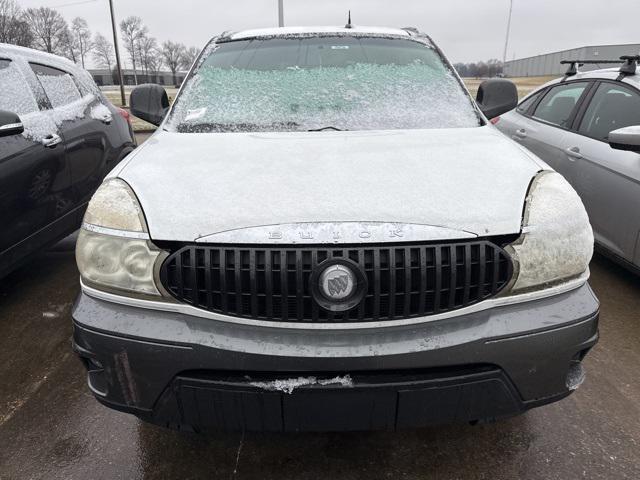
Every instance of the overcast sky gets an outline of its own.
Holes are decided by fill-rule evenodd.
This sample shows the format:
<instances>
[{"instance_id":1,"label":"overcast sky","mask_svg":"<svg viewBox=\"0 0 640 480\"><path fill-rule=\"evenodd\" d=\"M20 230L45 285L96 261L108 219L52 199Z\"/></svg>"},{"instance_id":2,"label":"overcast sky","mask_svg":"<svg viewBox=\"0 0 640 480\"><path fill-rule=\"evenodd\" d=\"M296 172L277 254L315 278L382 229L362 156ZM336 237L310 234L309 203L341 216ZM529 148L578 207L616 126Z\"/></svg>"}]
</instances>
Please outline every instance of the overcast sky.
<instances>
[{"instance_id":1,"label":"overcast sky","mask_svg":"<svg viewBox=\"0 0 640 480\"><path fill-rule=\"evenodd\" d=\"M414 26L431 35L453 62L468 62L502 57L510 0L285 0L285 25L341 25L345 23L348 9L352 10L353 24L393 26ZM591 45L640 42L639 18L640 12L640 0L514 0L511 40L507 59L517 58L586 45ZM277 0L113 0L118 21L129 15L139 15L148 27L151 35L157 37L160 42L169 39L191 45L201 47L213 36L223 31L269 26L277 26ZM94 31L110 34L108 0L90 0L86 3L76 4L84 0L17 0L23 8L42 6L57 7L69 21L76 16L84 17Z\"/></svg>"}]
</instances>

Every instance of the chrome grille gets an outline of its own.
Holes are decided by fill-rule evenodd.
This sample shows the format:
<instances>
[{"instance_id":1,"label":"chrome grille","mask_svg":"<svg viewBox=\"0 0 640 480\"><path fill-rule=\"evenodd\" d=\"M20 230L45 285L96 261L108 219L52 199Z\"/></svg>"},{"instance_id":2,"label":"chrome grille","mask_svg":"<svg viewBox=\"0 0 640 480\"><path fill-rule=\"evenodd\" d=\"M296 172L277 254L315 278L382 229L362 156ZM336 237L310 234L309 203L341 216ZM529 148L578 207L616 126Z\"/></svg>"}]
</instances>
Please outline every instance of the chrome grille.
<instances>
[{"instance_id":1,"label":"chrome grille","mask_svg":"<svg viewBox=\"0 0 640 480\"><path fill-rule=\"evenodd\" d=\"M271 321L319 323L385 321L432 315L463 308L494 296L508 284L514 271L508 253L487 239L455 243L335 246L269 246L185 245L171 254L162 265L160 275L163 286L178 300L209 311L231 316ZM347 259L357 264L367 278L368 286L363 299L356 307L344 312L332 312L321 307L315 300L309 282L312 273L333 259Z\"/></svg>"}]
</instances>

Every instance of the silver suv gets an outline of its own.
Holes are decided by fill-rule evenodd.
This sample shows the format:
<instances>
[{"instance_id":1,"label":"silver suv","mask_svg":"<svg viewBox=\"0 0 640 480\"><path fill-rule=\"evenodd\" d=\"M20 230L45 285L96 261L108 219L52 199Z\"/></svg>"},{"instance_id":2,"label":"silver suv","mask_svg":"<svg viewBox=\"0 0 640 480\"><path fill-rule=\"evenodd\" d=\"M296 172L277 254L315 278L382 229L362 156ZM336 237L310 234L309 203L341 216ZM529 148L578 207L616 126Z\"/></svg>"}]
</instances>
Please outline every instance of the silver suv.
<instances>
[{"instance_id":1,"label":"silver suv","mask_svg":"<svg viewBox=\"0 0 640 480\"><path fill-rule=\"evenodd\" d=\"M580 361L597 341L598 303L587 283L594 240L584 207L569 183L534 156L504 136L486 121L515 107L516 87L505 79L485 82L475 103L441 52L428 37L412 29L346 28L286 28L227 33L212 40L195 63L171 109L161 86L141 85L130 95L133 113L160 126L156 134L109 175L90 203L76 248L83 289L74 308L74 346L88 370L89 388L103 404L169 427L201 431L211 429L276 431L398 429L455 421L482 421L515 414L566 397L585 379Z\"/></svg>"}]
</instances>

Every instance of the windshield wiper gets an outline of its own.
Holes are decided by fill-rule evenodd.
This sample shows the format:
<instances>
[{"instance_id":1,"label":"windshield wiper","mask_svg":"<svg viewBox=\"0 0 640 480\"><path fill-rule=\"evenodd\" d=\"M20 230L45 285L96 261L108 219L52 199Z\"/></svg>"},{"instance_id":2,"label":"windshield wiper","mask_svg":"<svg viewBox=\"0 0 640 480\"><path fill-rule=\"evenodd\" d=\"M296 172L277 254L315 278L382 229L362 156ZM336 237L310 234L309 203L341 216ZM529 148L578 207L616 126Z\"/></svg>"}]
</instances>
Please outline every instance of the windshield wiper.
<instances>
[{"instance_id":1,"label":"windshield wiper","mask_svg":"<svg viewBox=\"0 0 640 480\"><path fill-rule=\"evenodd\" d=\"M337 127L331 126L327 126L323 127L315 129L310 129L307 131L312 132L317 132L329 130L340 131L344 131L347 129L342 129Z\"/></svg>"}]
</instances>

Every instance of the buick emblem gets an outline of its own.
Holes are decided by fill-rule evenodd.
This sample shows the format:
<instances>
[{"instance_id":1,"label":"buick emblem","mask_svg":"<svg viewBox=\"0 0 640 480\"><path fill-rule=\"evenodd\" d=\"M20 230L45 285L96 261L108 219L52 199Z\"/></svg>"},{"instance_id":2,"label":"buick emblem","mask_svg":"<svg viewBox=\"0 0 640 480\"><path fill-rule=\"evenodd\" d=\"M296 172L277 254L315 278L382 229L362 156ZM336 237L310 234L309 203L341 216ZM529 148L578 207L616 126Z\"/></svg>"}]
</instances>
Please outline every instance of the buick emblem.
<instances>
[{"instance_id":1,"label":"buick emblem","mask_svg":"<svg viewBox=\"0 0 640 480\"><path fill-rule=\"evenodd\" d=\"M356 278L352 269L345 265L339 264L335 264L326 268L321 274L319 280L320 286L320 290L327 299L334 301L342 301L350 297L354 292L356 285Z\"/></svg>"},{"instance_id":2,"label":"buick emblem","mask_svg":"<svg viewBox=\"0 0 640 480\"><path fill-rule=\"evenodd\" d=\"M309 288L316 303L324 309L335 312L343 312L356 307L363 301L368 289L368 281L365 273L359 264L349 259L341 258L333 258L322 263L315 268L309 278Z\"/></svg>"}]
</instances>

